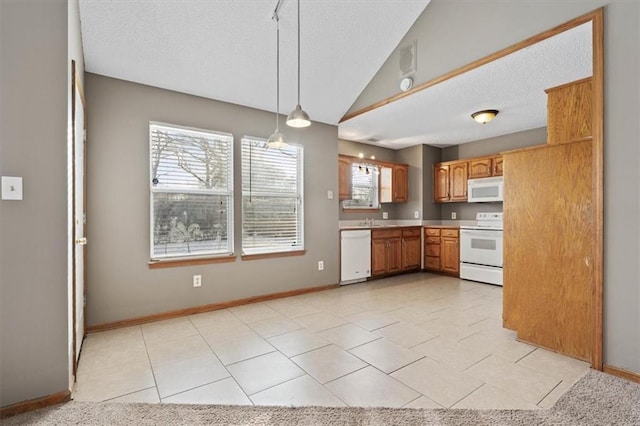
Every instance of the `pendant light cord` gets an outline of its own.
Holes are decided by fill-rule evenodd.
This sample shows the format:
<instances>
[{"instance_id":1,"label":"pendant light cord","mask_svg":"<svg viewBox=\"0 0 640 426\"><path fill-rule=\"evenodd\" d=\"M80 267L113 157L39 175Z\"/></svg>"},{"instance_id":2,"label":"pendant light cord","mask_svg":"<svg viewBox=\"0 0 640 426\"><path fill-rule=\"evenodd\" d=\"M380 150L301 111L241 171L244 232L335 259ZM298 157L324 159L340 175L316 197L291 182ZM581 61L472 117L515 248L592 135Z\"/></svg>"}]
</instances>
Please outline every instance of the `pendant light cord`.
<instances>
[{"instance_id":1,"label":"pendant light cord","mask_svg":"<svg viewBox=\"0 0 640 426\"><path fill-rule=\"evenodd\" d=\"M298 41L297 45L298 51L298 92L297 100L298 100L297 104L300 105L300 0L298 0L297 3L297 35Z\"/></svg>"},{"instance_id":2,"label":"pendant light cord","mask_svg":"<svg viewBox=\"0 0 640 426\"><path fill-rule=\"evenodd\" d=\"M279 50L279 39L280 35L279 22L279 17L276 12L275 17L277 28L277 101L276 124L276 132L280 133L279 132L279 59L280 55Z\"/></svg>"}]
</instances>

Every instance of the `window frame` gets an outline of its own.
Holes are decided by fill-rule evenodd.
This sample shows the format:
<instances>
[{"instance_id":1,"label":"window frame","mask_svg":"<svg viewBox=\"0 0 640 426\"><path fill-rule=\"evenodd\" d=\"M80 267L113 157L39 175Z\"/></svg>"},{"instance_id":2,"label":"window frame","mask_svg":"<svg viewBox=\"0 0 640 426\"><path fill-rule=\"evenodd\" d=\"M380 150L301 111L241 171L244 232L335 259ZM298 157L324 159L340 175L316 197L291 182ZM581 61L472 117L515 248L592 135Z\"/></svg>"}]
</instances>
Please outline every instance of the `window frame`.
<instances>
[{"instance_id":1,"label":"window frame","mask_svg":"<svg viewBox=\"0 0 640 426\"><path fill-rule=\"evenodd\" d=\"M362 159L357 159L351 162L351 194L352 198L341 201L343 211L358 212L378 211L382 208L380 198L380 190L381 180L380 182L381 165L377 163L364 161L356 161ZM354 189L355 186L354 181L354 177L357 173L353 170L358 166L363 167L369 167L374 168L371 173L376 176L372 178L373 185L372 192L375 197L375 205L369 206L364 206L350 205L349 202L353 201Z\"/></svg>"},{"instance_id":2,"label":"window frame","mask_svg":"<svg viewBox=\"0 0 640 426\"><path fill-rule=\"evenodd\" d=\"M148 126L149 138L148 144L149 202L149 253L150 259L149 264L150 268L166 266L197 263L209 260L214 261L226 261L233 258L235 250L234 227L235 221L234 198L234 134L156 121L150 121ZM202 253L159 256L154 252L154 227L155 223L154 198L153 193L180 193L191 194L224 195L228 196L227 211L227 245L229 250L222 253ZM153 134L152 130L154 126L166 128L170 130L181 130L194 133L201 133L204 137L211 138L217 136L229 139L227 191L199 189L167 188L158 189L153 187Z\"/></svg>"},{"instance_id":3,"label":"window frame","mask_svg":"<svg viewBox=\"0 0 640 426\"><path fill-rule=\"evenodd\" d=\"M279 257L300 255L305 253L305 216L304 207L305 203L304 192L304 146L300 144L288 143L288 145L297 148L296 166L297 170L296 179L297 192L295 197L281 193L266 192L262 193L256 193L252 191L252 196L261 196L279 198L297 198L298 202L297 213L299 219L298 230L298 234L299 244L290 249L284 249L277 246L271 246L270 248L257 250L255 249L247 251L244 245L245 241L245 237L244 227L245 223L244 208L245 193L244 188L244 171L243 164L244 146L245 142L250 143L267 143L267 139L248 135L245 135L240 138L240 173L241 180L240 189L240 193L241 249L242 260L258 259L272 257Z\"/></svg>"}]
</instances>

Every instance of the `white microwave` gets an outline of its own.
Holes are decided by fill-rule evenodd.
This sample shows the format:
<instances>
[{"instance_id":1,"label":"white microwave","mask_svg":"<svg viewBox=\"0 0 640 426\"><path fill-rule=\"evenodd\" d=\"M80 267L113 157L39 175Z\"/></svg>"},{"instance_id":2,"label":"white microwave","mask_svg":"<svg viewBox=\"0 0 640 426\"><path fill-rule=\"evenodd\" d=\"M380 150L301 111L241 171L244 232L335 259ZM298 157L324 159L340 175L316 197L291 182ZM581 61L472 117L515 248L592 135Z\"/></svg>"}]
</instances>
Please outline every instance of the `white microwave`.
<instances>
[{"instance_id":1,"label":"white microwave","mask_svg":"<svg viewBox=\"0 0 640 426\"><path fill-rule=\"evenodd\" d=\"M471 203L474 202L503 202L503 177L498 177L481 178L473 179L468 179L467 201Z\"/></svg>"}]
</instances>

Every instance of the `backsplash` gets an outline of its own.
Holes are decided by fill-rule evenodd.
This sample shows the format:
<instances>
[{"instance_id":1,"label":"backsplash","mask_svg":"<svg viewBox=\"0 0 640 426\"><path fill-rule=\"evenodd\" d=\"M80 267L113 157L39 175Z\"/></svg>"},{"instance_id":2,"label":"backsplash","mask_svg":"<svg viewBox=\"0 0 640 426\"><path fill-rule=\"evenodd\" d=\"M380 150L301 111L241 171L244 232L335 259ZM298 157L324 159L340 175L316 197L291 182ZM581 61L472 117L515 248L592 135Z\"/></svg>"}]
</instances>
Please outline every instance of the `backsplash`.
<instances>
[{"instance_id":1,"label":"backsplash","mask_svg":"<svg viewBox=\"0 0 640 426\"><path fill-rule=\"evenodd\" d=\"M456 212L456 220L475 220L476 213L481 212L503 212L503 202L494 202L492 203L445 203L441 204L440 220L451 220L451 212Z\"/></svg>"}]
</instances>

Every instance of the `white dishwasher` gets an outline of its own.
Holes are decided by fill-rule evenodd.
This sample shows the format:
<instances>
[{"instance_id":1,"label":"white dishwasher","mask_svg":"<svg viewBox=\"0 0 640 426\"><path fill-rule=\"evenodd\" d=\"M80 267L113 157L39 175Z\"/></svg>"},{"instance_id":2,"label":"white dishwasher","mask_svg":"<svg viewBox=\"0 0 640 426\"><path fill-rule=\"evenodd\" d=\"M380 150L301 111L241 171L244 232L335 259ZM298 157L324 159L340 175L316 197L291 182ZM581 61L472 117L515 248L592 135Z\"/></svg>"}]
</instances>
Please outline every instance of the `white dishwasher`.
<instances>
[{"instance_id":1,"label":"white dishwasher","mask_svg":"<svg viewBox=\"0 0 640 426\"><path fill-rule=\"evenodd\" d=\"M368 229L364 230L345 230L341 231L341 277L340 284L342 285L365 281L367 277L371 277L371 231Z\"/></svg>"}]
</instances>

